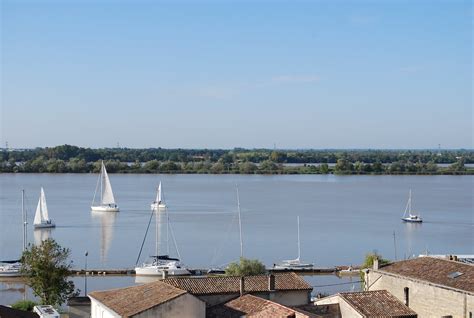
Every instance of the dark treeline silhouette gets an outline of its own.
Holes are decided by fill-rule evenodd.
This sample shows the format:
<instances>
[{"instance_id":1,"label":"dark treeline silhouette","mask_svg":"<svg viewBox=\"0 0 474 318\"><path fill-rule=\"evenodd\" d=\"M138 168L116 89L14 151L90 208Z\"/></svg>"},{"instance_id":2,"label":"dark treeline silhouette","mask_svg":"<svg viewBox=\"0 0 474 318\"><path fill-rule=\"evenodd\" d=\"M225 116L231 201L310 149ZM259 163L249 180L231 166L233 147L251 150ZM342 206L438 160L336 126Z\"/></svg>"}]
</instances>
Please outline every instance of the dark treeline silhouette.
<instances>
[{"instance_id":1,"label":"dark treeline silhouette","mask_svg":"<svg viewBox=\"0 0 474 318\"><path fill-rule=\"evenodd\" d=\"M229 173L252 174L326 174L330 173L341 174L473 174L473 169L464 167L466 163L474 163L474 150L299 150L280 150L235 148L231 150L219 149L172 149L152 148L148 149L106 148L98 149L84 148L68 145L54 147L19 150L0 150L0 172L49 173L88 173L100 171L100 160L105 160L108 171L112 173L214 173L218 174ZM440 168L439 164L449 164Z\"/></svg>"}]
</instances>

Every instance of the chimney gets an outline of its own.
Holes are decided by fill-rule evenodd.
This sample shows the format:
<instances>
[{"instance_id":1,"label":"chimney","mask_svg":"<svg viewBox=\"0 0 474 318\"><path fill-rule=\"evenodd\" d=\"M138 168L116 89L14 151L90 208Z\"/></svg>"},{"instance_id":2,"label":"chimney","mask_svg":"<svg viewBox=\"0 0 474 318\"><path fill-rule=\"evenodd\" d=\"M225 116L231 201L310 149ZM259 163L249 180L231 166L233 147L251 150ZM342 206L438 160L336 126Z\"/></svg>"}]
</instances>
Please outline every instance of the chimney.
<instances>
[{"instance_id":1,"label":"chimney","mask_svg":"<svg viewBox=\"0 0 474 318\"><path fill-rule=\"evenodd\" d=\"M244 276L241 276L240 279L240 296L243 296L245 292L245 280Z\"/></svg>"},{"instance_id":2,"label":"chimney","mask_svg":"<svg viewBox=\"0 0 474 318\"><path fill-rule=\"evenodd\" d=\"M404 287L404 292L405 304L408 308L409 306L409 289L408 287Z\"/></svg>"},{"instance_id":3,"label":"chimney","mask_svg":"<svg viewBox=\"0 0 474 318\"><path fill-rule=\"evenodd\" d=\"M162 279L166 279L168 276L168 271L167 270L163 270L162 273Z\"/></svg>"},{"instance_id":4,"label":"chimney","mask_svg":"<svg viewBox=\"0 0 474 318\"><path fill-rule=\"evenodd\" d=\"M275 289L275 278L274 274L270 274L268 277L268 287L269 291L274 291Z\"/></svg>"},{"instance_id":5,"label":"chimney","mask_svg":"<svg viewBox=\"0 0 474 318\"><path fill-rule=\"evenodd\" d=\"M379 261L377 256L374 256L373 263L373 270L378 270L379 268Z\"/></svg>"}]
</instances>

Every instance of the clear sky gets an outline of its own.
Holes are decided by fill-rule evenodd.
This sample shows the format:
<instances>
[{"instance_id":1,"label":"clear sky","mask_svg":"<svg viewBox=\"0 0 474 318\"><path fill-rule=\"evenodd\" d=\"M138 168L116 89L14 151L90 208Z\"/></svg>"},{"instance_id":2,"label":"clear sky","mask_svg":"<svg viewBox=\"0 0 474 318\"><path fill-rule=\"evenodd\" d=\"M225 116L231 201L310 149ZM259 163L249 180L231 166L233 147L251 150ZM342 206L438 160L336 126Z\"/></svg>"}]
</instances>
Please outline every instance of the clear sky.
<instances>
[{"instance_id":1,"label":"clear sky","mask_svg":"<svg viewBox=\"0 0 474 318\"><path fill-rule=\"evenodd\" d=\"M211 148L255 147L276 148L430 148L473 148L472 73L473 46L472 39L473 10L471 1L214 1L39 1L1 0L1 143L8 141L11 147L53 146L65 143L90 147L115 147L117 142L126 147Z\"/></svg>"}]
</instances>

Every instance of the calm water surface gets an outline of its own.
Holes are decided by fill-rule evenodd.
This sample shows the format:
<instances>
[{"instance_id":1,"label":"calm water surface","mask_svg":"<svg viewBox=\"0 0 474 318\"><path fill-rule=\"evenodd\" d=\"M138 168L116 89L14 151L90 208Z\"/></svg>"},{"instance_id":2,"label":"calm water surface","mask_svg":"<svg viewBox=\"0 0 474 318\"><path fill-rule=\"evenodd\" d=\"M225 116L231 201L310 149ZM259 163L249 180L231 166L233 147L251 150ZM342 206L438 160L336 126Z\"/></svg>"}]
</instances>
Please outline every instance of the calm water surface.
<instances>
[{"instance_id":1,"label":"calm water surface","mask_svg":"<svg viewBox=\"0 0 474 318\"><path fill-rule=\"evenodd\" d=\"M177 175L110 175L115 197L121 209L119 213L91 213L90 207L98 175L74 174L2 174L0 180L0 259L18 258L22 248L21 189L26 190L29 225L28 237L31 244L51 236L62 245L70 248L75 267L84 267L84 251L89 251L88 268L133 268L139 251L150 215L150 202L154 200L156 185L162 180L172 230L183 262L190 267L207 267L211 265L223 265L239 257L239 241L235 185L239 185L242 216L242 226L245 257L261 259L268 266L283 259L295 258L297 253L297 235L296 216L300 216L302 259L323 266L360 264L366 253L375 250L388 258L395 259L394 234L395 231L397 259L428 252L438 254L454 253L474 254L473 176L343 176L323 175L291 176ZM45 189L50 216L58 226L50 231L35 231L31 228L41 185ZM403 224L401 220L410 187L413 192L413 206L424 218L424 224ZM155 251L155 225L153 221L140 262ZM170 238L170 255L178 254ZM164 241L160 248L167 250ZM124 284L129 282L123 277Z\"/></svg>"}]
</instances>

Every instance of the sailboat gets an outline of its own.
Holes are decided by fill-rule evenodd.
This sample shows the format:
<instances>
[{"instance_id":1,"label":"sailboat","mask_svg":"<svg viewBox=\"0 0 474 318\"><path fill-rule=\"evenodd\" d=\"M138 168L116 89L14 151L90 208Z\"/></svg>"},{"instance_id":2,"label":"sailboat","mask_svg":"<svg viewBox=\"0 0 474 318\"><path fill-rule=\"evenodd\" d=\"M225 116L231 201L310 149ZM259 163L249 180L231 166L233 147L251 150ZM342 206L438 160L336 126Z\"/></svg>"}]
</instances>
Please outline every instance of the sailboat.
<instances>
[{"instance_id":1,"label":"sailboat","mask_svg":"<svg viewBox=\"0 0 474 318\"><path fill-rule=\"evenodd\" d=\"M21 260L6 260L4 261L0 261L0 277L18 277L23 275L20 271L21 267ZM27 241L27 234L26 230L27 226L27 219L26 210L24 204L24 190L22 190L22 207L23 229L23 251L27 250L26 249Z\"/></svg>"},{"instance_id":2,"label":"sailboat","mask_svg":"<svg viewBox=\"0 0 474 318\"><path fill-rule=\"evenodd\" d=\"M102 160L101 166L101 170L96 187L91 207L92 211L103 212L119 212L119 208L115 201L111 185L111 184L104 164ZM99 186L100 182L100 201L95 205L95 200Z\"/></svg>"},{"instance_id":3,"label":"sailboat","mask_svg":"<svg viewBox=\"0 0 474 318\"><path fill-rule=\"evenodd\" d=\"M36 210L34 221L34 227L35 229L44 228L51 228L55 227L55 223L49 218L45 195L43 187L41 187L40 197L38 203Z\"/></svg>"},{"instance_id":4,"label":"sailboat","mask_svg":"<svg viewBox=\"0 0 474 318\"><path fill-rule=\"evenodd\" d=\"M278 270L295 270L308 269L312 269L314 265L310 263L305 263L301 262L300 257L301 256L300 249L300 227L299 216L297 216L297 222L298 232L297 230L298 236L298 256L296 259L290 260L284 260L280 263L278 264L274 264L274 265L273 269Z\"/></svg>"},{"instance_id":5,"label":"sailboat","mask_svg":"<svg viewBox=\"0 0 474 318\"><path fill-rule=\"evenodd\" d=\"M160 180L160 182L157 191L157 193L155 201L151 203L151 210L157 210L166 208L166 206L163 200L162 195L162 185Z\"/></svg>"},{"instance_id":6,"label":"sailboat","mask_svg":"<svg viewBox=\"0 0 474 318\"><path fill-rule=\"evenodd\" d=\"M165 213L157 213L155 210L151 213L156 215L156 240L155 255L150 256L151 261L135 267L136 275L147 276L161 276L165 273L171 276L188 275L192 274L184 267L179 258L174 258L169 256L169 231L170 227L169 218L166 211ZM163 233L162 227L163 223L162 220L166 215L166 230L168 250L166 255L160 255L160 244L162 240L161 237ZM180 252L177 249L178 257ZM137 261L138 263L139 255Z\"/></svg>"},{"instance_id":7,"label":"sailboat","mask_svg":"<svg viewBox=\"0 0 474 318\"><path fill-rule=\"evenodd\" d=\"M421 223L423 221L422 220L421 216L416 214L411 214L416 212L412 212L412 193L411 188L409 192L409 197L402 220L405 222L417 223ZM407 217L407 213L408 211L408 215Z\"/></svg>"}]
</instances>

